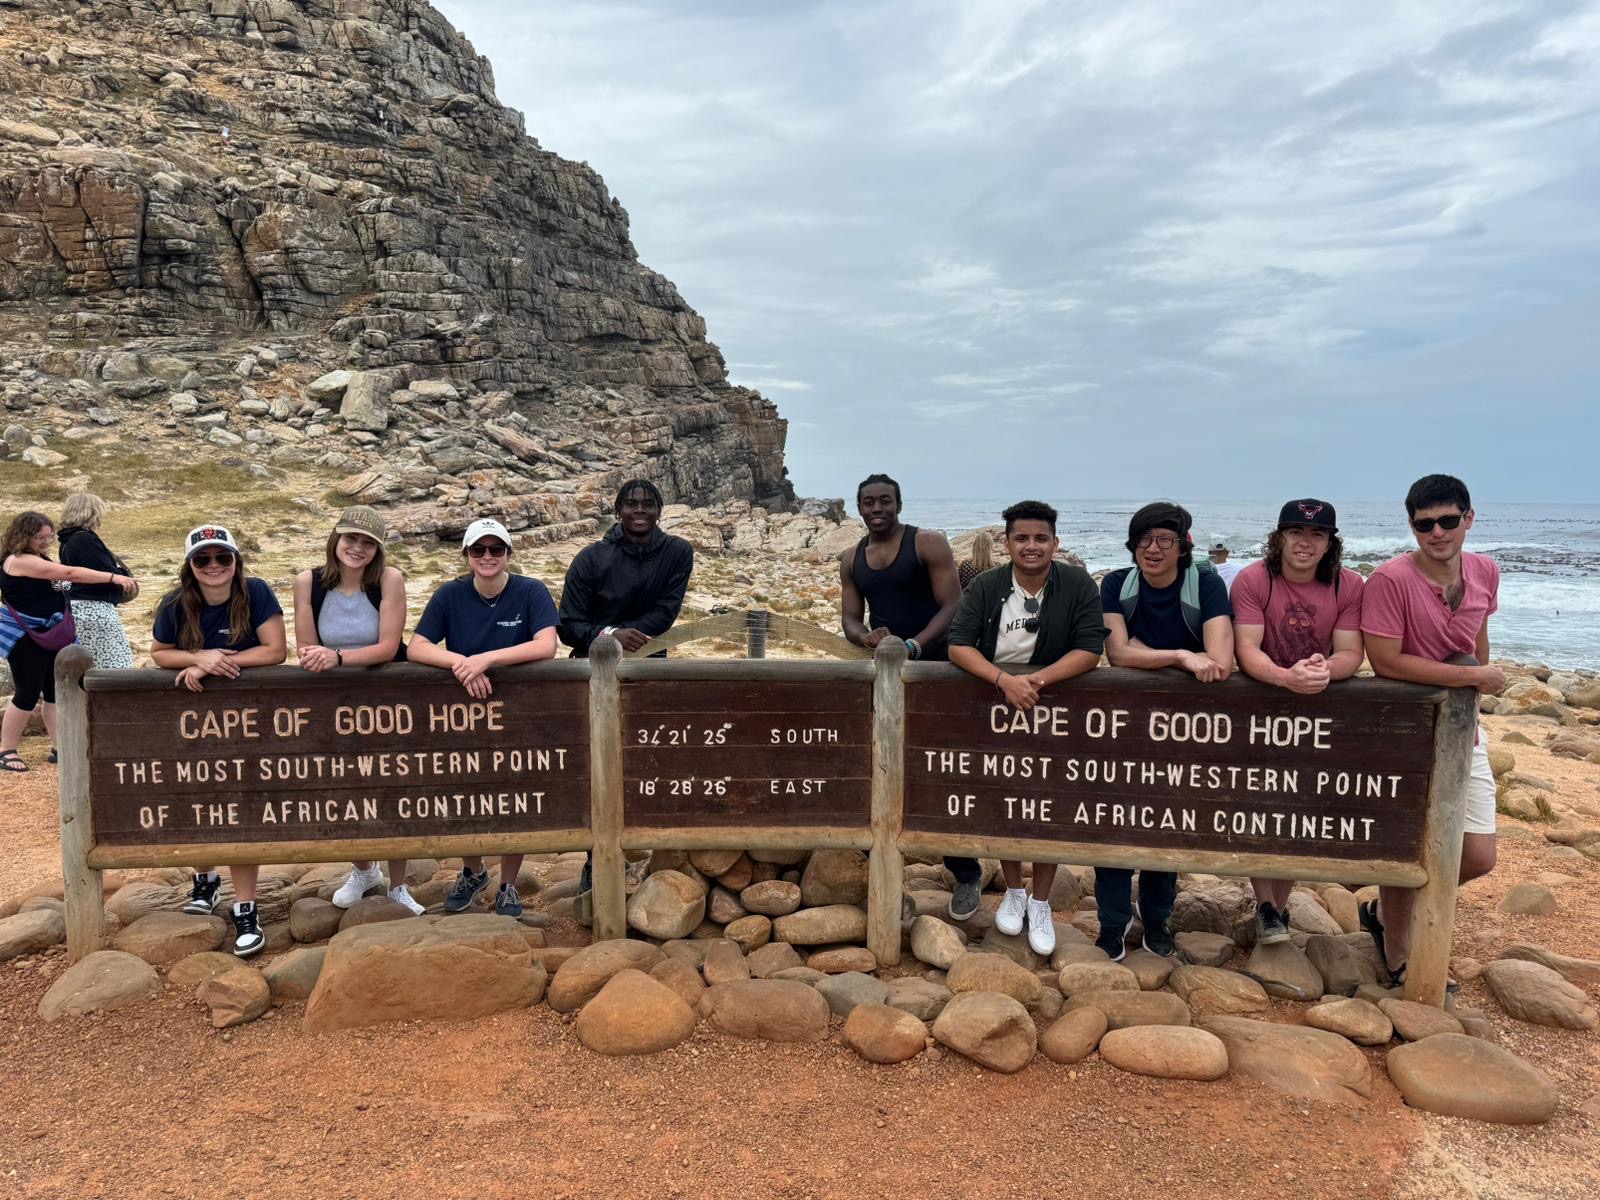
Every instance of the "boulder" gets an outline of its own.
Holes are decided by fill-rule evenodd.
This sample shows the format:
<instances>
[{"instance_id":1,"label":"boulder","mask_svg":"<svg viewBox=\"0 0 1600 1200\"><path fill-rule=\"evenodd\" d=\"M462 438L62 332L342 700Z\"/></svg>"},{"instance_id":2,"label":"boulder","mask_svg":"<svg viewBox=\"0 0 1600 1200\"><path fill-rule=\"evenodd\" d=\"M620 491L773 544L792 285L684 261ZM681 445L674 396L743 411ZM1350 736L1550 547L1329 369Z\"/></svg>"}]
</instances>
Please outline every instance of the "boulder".
<instances>
[{"instance_id":1,"label":"boulder","mask_svg":"<svg viewBox=\"0 0 1600 1200\"><path fill-rule=\"evenodd\" d=\"M1066 998L1087 991L1137 991L1141 989L1139 981L1133 972L1121 964L1107 961L1069 964L1062 967L1057 976L1058 989Z\"/></svg>"},{"instance_id":2,"label":"boulder","mask_svg":"<svg viewBox=\"0 0 1600 1200\"><path fill-rule=\"evenodd\" d=\"M1515 959L1497 959L1485 968L1484 976L1500 1005L1510 1016L1530 1023L1561 1028L1594 1030L1600 1022L1595 1006L1582 990L1567 981L1554 970L1540 963Z\"/></svg>"},{"instance_id":3,"label":"boulder","mask_svg":"<svg viewBox=\"0 0 1600 1200\"><path fill-rule=\"evenodd\" d=\"M651 968L649 973L652 978L670 988L692 1009L697 1008L700 1000L706 990L706 986L698 970L688 962L678 958L666 958Z\"/></svg>"},{"instance_id":4,"label":"boulder","mask_svg":"<svg viewBox=\"0 0 1600 1200\"><path fill-rule=\"evenodd\" d=\"M1246 887L1235 883L1219 881L1185 888L1179 891L1168 924L1169 930L1175 935L1185 932L1205 932L1227 936L1241 947L1254 944L1256 905L1253 893Z\"/></svg>"},{"instance_id":5,"label":"boulder","mask_svg":"<svg viewBox=\"0 0 1600 1200\"><path fill-rule=\"evenodd\" d=\"M350 430L381 433L387 428L390 418L387 400L394 390L394 381L387 373L378 371L353 372L345 387L338 412Z\"/></svg>"},{"instance_id":6,"label":"boulder","mask_svg":"<svg viewBox=\"0 0 1600 1200\"><path fill-rule=\"evenodd\" d=\"M676 1046L692 1034L698 1019L695 1012L675 989L636 969L627 968L612 976L593 999L583 1006L575 1023L575 1031L582 1045L599 1054L619 1056L655 1053Z\"/></svg>"},{"instance_id":7,"label":"boulder","mask_svg":"<svg viewBox=\"0 0 1600 1200\"><path fill-rule=\"evenodd\" d=\"M15 915L0 919L0 962L47 949L64 941L66 934L65 920L62 913L51 908L21 911Z\"/></svg>"},{"instance_id":8,"label":"boulder","mask_svg":"<svg viewBox=\"0 0 1600 1200\"><path fill-rule=\"evenodd\" d=\"M926 1045L929 1030L923 1021L902 1010L882 1003L862 1002L851 1008L841 1033L841 1041L867 1060L875 1063L888 1064L903 1062L920 1053Z\"/></svg>"},{"instance_id":9,"label":"boulder","mask_svg":"<svg viewBox=\"0 0 1600 1200\"><path fill-rule=\"evenodd\" d=\"M1109 955L1092 944L1059 944L1050 957L1049 966L1058 972L1065 966L1081 963L1110 963Z\"/></svg>"},{"instance_id":10,"label":"boulder","mask_svg":"<svg viewBox=\"0 0 1600 1200\"><path fill-rule=\"evenodd\" d=\"M738 945L729 940L719 939L708 944L702 968L702 973L706 984L713 986L751 977L750 970Z\"/></svg>"},{"instance_id":11,"label":"boulder","mask_svg":"<svg viewBox=\"0 0 1600 1200\"><path fill-rule=\"evenodd\" d=\"M247 965L237 965L233 969L213 976L198 985L196 994L198 1000L209 1008L212 1026L216 1028L227 1028L247 1023L260 1017L271 1005L271 990L261 971Z\"/></svg>"},{"instance_id":12,"label":"boulder","mask_svg":"<svg viewBox=\"0 0 1600 1200\"><path fill-rule=\"evenodd\" d=\"M1507 1051L1488 1042L1461 1034L1445 1033L1389 1050L1386 1062L1388 1074L1408 1105L1439 1114L1501 1124L1538 1124L1549 1120L1555 1113L1559 1097L1554 1083L1541 1071Z\"/></svg>"},{"instance_id":13,"label":"boulder","mask_svg":"<svg viewBox=\"0 0 1600 1200\"><path fill-rule=\"evenodd\" d=\"M1029 943L1025 932L1008 936L993 926L984 931L980 945L982 952L999 955L1007 958L1031 972L1047 964L1047 959L1033 950ZM1055 923L1059 943L1063 939L1080 943L1084 940L1079 932L1068 925ZM1070 935L1064 932L1071 929Z\"/></svg>"},{"instance_id":14,"label":"boulder","mask_svg":"<svg viewBox=\"0 0 1600 1200\"><path fill-rule=\"evenodd\" d=\"M757 914L752 914L728 923L723 930L725 938L738 946L743 952L748 953L765 945L771 940L772 926L771 918Z\"/></svg>"},{"instance_id":15,"label":"boulder","mask_svg":"<svg viewBox=\"0 0 1600 1200\"><path fill-rule=\"evenodd\" d=\"M1540 946L1528 944L1514 944L1503 948L1497 956L1501 959L1513 959L1538 963L1555 971L1570 982L1582 986L1600 985L1600 960L1574 957L1557 953Z\"/></svg>"},{"instance_id":16,"label":"boulder","mask_svg":"<svg viewBox=\"0 0 1600 1200\"><path fill-rule=\"evenodd\" d=\"M124 927L153 912L179 909L187 896L187 889L149 880L139 880L128 883L112 895L105 903L107 915L115 917Z\"/></svg>"},{"instance_id":17,"label":"boulder","mask_svg":"<svg viewBox=\"0 0 1600 1200\"><path fill-rule=\"evenodd\" d=\"M1108 1030L1108 1022L1105 1014L1097 1008L1085 1007L1067 1011L1048 1026L1039 1037L1038 1048L1051 1061L1060 1064L1074 1064L1085 1058L1094 1051Z\"/></svg>"},{"instance_id":18,"label":"boulder","mask_svg":"<svg viewBox=\"0 0 1600 1200\"><path fill-rule=\"evenodd\" d=\"M1205 1081L1219 1079L1227 1073L1229 1065L1228 1051L1223 1042L1213 1034L1199 1028L1158 1025L1146 1025L1108 1031L1098 1044L1100 1057L1112 1066L1130 1073L1163 1078Z\"/></svg>"},{"instance_id":19,"label":"boulder","mask_svg":"<svg viewBox=\"0 0 1600 1200\"><path fill-rule=\"evenodd\" d=\"M115 934L112 939L112 948L136 955L155 966L167 965L194 953L218 949L229 934L229 923L219 916L196 915L167 911L157 911L140 918Z\"/></svg>"},{"instance_id":20,"label":"boulder","mask_svg":"<svg viewBox=\"0 0 1600 1200\"><path fill-rule=\"evenodd\" d=\"M752 978L768 978L780 971L804 966L798 953L791 944L783 942L773 942L751 951L745 959Z\"/></svg>"},{"instance_id":21,"label":"boulder","mask_svg":"<svg viewBox=\"0 0 1600 1200\"><path fill-rule=\"evenodd\" d=\"M800 885L776 879L751 884L739 893L740 903L748 912L773 917L785 916L796 911L801 906L801 890Z\"/></svg>"},{"instance_id":22,"label":"boulder","mask_svg":"<svg viewBox=\"0 0 1600 1200\"><path fill-rule=\"evenodd\" d=\"M744 852L737 849L707 849L690 851L688 855L688 861L700 874L711 877L718 876L732 869Z\"/></svg>"},{"instance_id":23,"label":"boulder","mask_svg":"<svg viewBox=\"0 0 1600 1200\"><path fill-rule=\"evenodd\" d=\"M1344 932L1339 924L1313 895L1304 890L1296 889L1289 895L1288 906L1291 928L1301 930L1309 934L1338 935Z\"/></svg>"},{"instance_id":24,"label":"boulder","mask_svg":"<svg viewBox=\"0 0 1600 1200\"><path fill-rule=\"evenodd\" d=\"M309 398L323 404L329 404L343 395L352 378L352 371L340 369L326 373L307 385L306 392Z\"/></svg>"},{"instance_id":25,"label":"boulder","mask_svg":"<svg viewBox=\"0 0 1600 1200\"><path fill-rule=\"evenodd\" d=\"M1220 967L1229 961L1238 948L1231 936L1212 932L1186 931L1174 934L1174 941L1179 958L1193 965Z\"/></svg>"},{"instance_id":26,"label":"boulder","mask_svg":"<svg viewBox=\"0 0 1600 1200\"><path fill-rule=\"evenodd\" d=\"M706 892L694 881L680 871L668 870L650 874L629 899L626 906L627 922L630 927L648 936L665 940L686 937L698 927L706 915Z\"/></svg>"},{"instance_id":27,"label":"boulder","mask_svg":"<svg viewBox=\"0 0 1600 1200\"><path fill-rule=\"evenodd\" d=\"M566 1013L577 1010L594 997L609 979L621 970L632 969L648 972L665 957L661 950L645 942L625 939L617 939L598 942L581 949L561 964L550 981L546 999L554 1011Z\"/></svg>"},{"instance_id":28,"label":"boulder","mask_svg":"<svg viewBox=\"0 0 1600 1200\"><path fill-rule=\"evenodd\" d=\"M852 971L826 977L814 985L817 992L823 997L834 1014L847 1018L858 1005L885 1006L889 990L885 983L868 974Z\"/></svg>"},{"instance_id":29,"label":"boulder","mask_svg":"<svg viewBox=\"0 0 1600 1200\"><path fill-rule=\"evenodd\" d=\"M156 996L161 991L161 982L153 966L136 955L114 950L104 950L91 953L67 969L47 990L39 1003L38 1013L45 1022L52 1023L63 1017L121 1008Z\"/></svg>"},{"instance_id":30,"label":"boulder","mask_svg":"<svg viewBox=\"0 0 1600 1200\"><path fill-rule=\"evenodd\" d=\"M1353 892L1339 885L1331 884L1318 887L1318 893L1327 907L1328 914L1334 919L1343 933L1353 933L1360 932L1358 909L1358 902Z\"/></svg>"},{"instance_id":31,"label":"boulder","mask_svg":"<svg viewBox=\"0 0 1600 1200\"><path fill-rule=\"evenodd\" d=\"M934 1020L943 1009L953 994L947 987L940 983L916 977L900 977L888 981L885 1004L906 1012L924 1022Z\"/></svg>"},{"instance_id":32,"label":"boulder","mask_svg":"<svg viewBox=\"0 0 1600 1200\"><path fill-rule=\"evenodd\" d=\"M721 885L713 886L707 898L706 915L709 920L725 926L749 914L739 902L736 896Z\"/></svg>"},{"instance_id":33,"label":"boulder","mask_svg":"<svg viewBox=\"0 0 1600 1200\"><path fill-rule=\"evenodd\" d=\"M932 1033L939 1042L990 1069L1010 1073L1020 1070L1032 1060L1037 1048L1037 1032L1032 1018L1024 1006L1011 996L993 992L964 992L954 995L934 1022Z\"/></svg>"},{"instance_id":34,"label":"boulder","mask_svg":"<svg viewBox=\"0 0 1600 1200\"><path fill-rule=\"evenodd\" d=\"M910 933L910 946L912 954L918 961L939 969L947 969L966 952L966 937L959 929L933 915L921 915L912 922Z\"/></svg>"},{"instance_id":35,"label":"boulder","mask_svg":"<svg viewBox=\"0 0 1600 1200\"><path fill-rule=\"evenodd\" d=\"M711 1020L717 1029L734 1036L780 1042L818 1042L826 1037L830 1010L827 1002L816 989L803 983L785 980L753 979L725 985L707 994L715 997L711 1010Z\"/></svg>"},{"instance_id":36,"label":"boulder","mask_svg":"<svg viewBox=\"0 0 1600 1200\"><path fill-rule=\"evenodd\" d=\"M1173 971L1170 982L1173 991L1197 1015L1234 1015L1261 1012L1270 1008L1270 1000L1260 984L1246 976L1219 968L1184 965Z\"/></svg>"},{"instance_id":37,"label":"boulder","mask_svg":"<svg viewBox=\"0 0 1600 1200\"><path fill-rule=\"evenodd\" d=\"M1335 1033L1304 1026L1276 1024L1238 1016L1202 1017L1200 1026L1220 1038L1227 1046L1230 1070L1288 1094L1301 1098L1358 1106L1372 1095L1371 1071L1366 1058L1351 1042Z\"/></svg>"},{"instance_id":38,"label":"boulder","mask_svg":"<svg viewBox=\"0 0 1600 1200\"><path fill-rule=\"evenodd\" d=\"M1307 938L1304 952L1307 959L1316 970L1323 982L1323 994L1352 995L1362 983L1377 983L1377 975L1373 964L1357 952L1344 938L1350 936L1366 939L1366 945L1371 945L1370 938L1365 933L1357 935L1342 935L1336 936L1314 935Z\"/></svg>"},{"instance_id":39,"label":"boulder","mask_svg":"<svg viewBox=\"0 0 1600 1200\"><path fill-rule=\"evenodd\" d=\"M1373 1002L1359 998L1340 998L1313 1005L1305 1011L1306 1025L1340 1035L1360 1045L1384 1045L1393 1038L1394 1028L1388 1016Z\"/></svg>"},{"instance_id":40,"label":"boulder","mask_svg":"<svg viewBox=\"0 0 1600 1200\"><path fill-rule=\"evenodd\" d=\"M839 974L849 972L872 973L878 966L876 958L870 950L859 946L841 946L821 949L807 956L805 965L824 974Z\"/></svg>"},{"instance_id":41,"label":"boulder","mask_svg":"<svg viewBox=\"0 0 1600 1200\"><path fill-rule=\"evenodd\" d=\"M1413 1042L1446 1033L1463 1033L1463 1027L1456 1017L1440 1008L1418 1002L1401 999L1386 998L1378 1002L1378 1007L1390 1020L1396 1035L1404 1041Z\"/></svg>"},{"instance_id":42,"label":"boulder","mask_svg":"<svg viewBox=\"0 0 1600 1200\"><path fill-rule=\"evenodd\" d=\"M1255 946L1243 972L1259 982L1268 994L1284 998L1304 1001L1317 999L1325 993L1324 982L1320 974L1301 949L1290 942Z\"/></svg>"},{"instance_id":43,"label":"boulder","mask_svg":"<svg viewBox=\"0 0 1600 1200\"><path fill-rule=\"evenodd\" d=\"M867 929L867 915L864 909L851 905L838 904L802 909L792 914L776 918L773 925L774 941L811 946L864 941Z\"/></svg>"},{"instance_id":44,"label":"boulder","mask_svg":"<svg viewBox=\"0 0 1600 1200\"><path fill-rule=\"evenodd\" d=\"M321 946L295 948L266 964L262 972L268 984L272 998L276 1002L308 999L314 990L325 960L328 948Z\"/></svg>"},{"instance_id":45,"label":"boulder","mask_svg":"<svg viewBox=\"0 0 1600 1200\"><path fill-rule=\"evenodd\" d=\"M1109 1028L1118 1029L1147 1024L1179 1025L1186 1026L1191 1023L1189 1010L1178 996L1167 992L1119 991L1093 991L1078 993L1066 1002L1064 1014L1085 1007L1096 1008L1106 1016Z\"/></svg>"},{"instance_id":46,"label":"boulder","mask_svg":"<svg viewBox=\"0 0 1600 1200\"><path fill-rule=\"evenodd\" d=\"M851 849L819 849L812 852L800 881L802 904L809 908L840 904L851 905L863 904L867 899L868 857L863 851Z\"/></svg>"},{"instance_id":47,"label":"boulder","mask_svg":"<svg viewBox=\"0 0 1600 1200\"><path fill-rule=\"evenodd\" d=\"M289 924L291 936L295 941L303 943L319 942L331 937L339 928L345 912L326 900L313 896L296 899L289 909Z\"/></svg>"},{"instance_id":48,"label":"boulder","mask_svg":"<svg viewBox=\"0 0 1600 1200\"><path fill-rule=\"evenodd\" d=\"M1155 954L1141 947L1128 953L1119 965L1133 973L1141 990L1157 990L1165 985L1178 962L1171 958Z\"/></svg>"},{"instance_id":49,"label":"boulder","mask_svg":"<svg viewBox=\"0 0 1600 1200\"><path fill-rule=\"evenodd\" d=\"M219 951L203 951L188 956L173 964L166 973L166 981L180 988L193 989L206 980L240 965L240 960L232 954Z\"/></svg>"},{"instance_id":50,"label":"boulder","mask_svg":"<svg viewBox=\"0 0 1600 1200\"><path fill-rule=\"evenodd\" d=\"M316 986L307 1001L305 1028L317 1032L404 1020L464 1020L536 1004L544 993L547 974L515 922L492 914L463 914L451 916L431 915L357 926L340 932L330 941Z\"/></svg>"},{"instance_id":51,"label":"boulder","mask_svg":"<svg viewBox=\"0 0 1600 1200\"><path fill-rule=\"evenodd\" d=\"M1557 909L1557 898L1550 888L1538 883L1520 883L1511 887L1499 905L1500 911L1510 915L1548 915Z\"/></svg>"},{"instance_id":52,"label":"boulder","mask_svg":"<svg viewBox=\"0 0 1600 1200\"><path fill-rule=\"evenodd\" d=\"M946 984L953 993L976 992L993 992L1005 994L1024 1004L1036 1001L1039 997L1042 986L1037 976L1027 969L998 954L970 952L956 960L947 973Z\"/></svg>"},{"instance_id":53,"label":"boulder","mask_svg":"<svg viewBox=\"0 0 1600 1200\"><path fill-rule=\"evenodd\" d=\"M341 931L364 925L413 918L414 914L402 904L390 899L386 894L364 897L342 913L337 927Z\"/></svg>"}]
</instances>

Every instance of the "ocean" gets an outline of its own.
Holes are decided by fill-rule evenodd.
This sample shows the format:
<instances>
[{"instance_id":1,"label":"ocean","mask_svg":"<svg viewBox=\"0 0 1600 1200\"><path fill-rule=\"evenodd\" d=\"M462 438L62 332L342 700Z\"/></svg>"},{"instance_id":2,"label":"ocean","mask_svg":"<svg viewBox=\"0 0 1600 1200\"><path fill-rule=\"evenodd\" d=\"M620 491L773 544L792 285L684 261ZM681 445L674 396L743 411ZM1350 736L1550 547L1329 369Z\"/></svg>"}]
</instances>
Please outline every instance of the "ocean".
<instances>
[{"instance_id":1,"label":"ocean","mask_svg":"<svg viewBox=\"0 0 1600 1200\"><path fill-rule=\"evenodd\" d=\"M1499 611L1490 621L1491 648L1495 656L1559 667L1600 669L1600 504L1482 504L1465 549L1494 557L1502 573ZM1059 533L1063 546L1081 556L1092 572L1128 564L1131 558L1124 548L1128 518L1144 501L1048 500L1061 514ZM1368 502L1336 505L1347 565L1376 564L1415 546L1401 504ZM1248 561L1260 557L1266 535L1276 521L1279 503L1219 501L1184 503L1194 516L1196 545L1206 545L1219 538L1229 542L1233 558ZM1011 501L994 499L928 499L908 497L902 519L911 524L945 530L951 535L1000 522L999 512Z\"/></svg>"}]
</instances>

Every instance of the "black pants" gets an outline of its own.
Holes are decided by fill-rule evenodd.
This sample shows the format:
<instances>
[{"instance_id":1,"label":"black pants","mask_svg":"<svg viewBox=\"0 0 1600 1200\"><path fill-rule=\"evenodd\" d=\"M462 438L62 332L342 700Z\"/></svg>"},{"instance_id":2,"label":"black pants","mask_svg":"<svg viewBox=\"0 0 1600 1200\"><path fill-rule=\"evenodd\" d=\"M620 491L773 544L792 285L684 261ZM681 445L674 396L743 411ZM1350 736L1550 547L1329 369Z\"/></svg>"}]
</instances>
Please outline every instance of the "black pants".
<instances>
[{"instance_id":1,"label":"black pants","mask_svg":"<svg viewBox=\"0 0 1600 1200\"><path fill-rule=\"evenodd\" d=\"M52 705L55 701L54 667L57 651L45 651L24 633L12 649L8 659L14 683L14 694L10 703L19 710L31 712L35 710L40 699Z\"/></svg>"},{"instance_id":2,"label":"black pants","mask_svg":"<svg viewBox=\"0 0 1600 1200\"><path fill-rule=\"evenodd\" d=\"M975 886L981 881L982 869L978 860L966 857L945 856L943 860L944 865L952 874L957 884L971 884Z\"/></svg>"},{"instance_id":3,"label":"black pants","mask_svg":"<svg viewBox=\"0 0 1600 1200\"><path fill-rule=\"evenodd\" d=\"M1101 930L1124 930L1132 919L1131 892L1132 870L1096 866L1095 871L1095 892ZM1145 927L1165 927L1175 902L1178 877L1176 873L1141 870L1139 874L1140 915Z\"/></svg>"}]
</instances>

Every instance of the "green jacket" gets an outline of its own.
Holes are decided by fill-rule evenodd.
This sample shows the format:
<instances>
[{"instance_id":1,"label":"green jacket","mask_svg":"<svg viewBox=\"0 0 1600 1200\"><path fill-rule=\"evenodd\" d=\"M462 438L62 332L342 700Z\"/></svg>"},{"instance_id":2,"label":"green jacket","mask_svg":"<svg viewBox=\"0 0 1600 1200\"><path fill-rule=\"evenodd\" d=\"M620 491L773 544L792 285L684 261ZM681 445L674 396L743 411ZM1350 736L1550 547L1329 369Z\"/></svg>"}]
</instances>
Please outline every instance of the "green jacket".
<instances>
[{"instance_id":1,"label":"green jacket","mask_svg":"<svg viewBox=\"0 0 1600 1200\"><path fill-rule=\"evenodd\" d=\"M1100 656L1107 635L1098 587L1083 568L1051 561L1049 581L1039 610L1040 623L1035 650L1029 662L1033 665L1050 665L1074 650L1085 650ZM993 662L1003 606L1012 589L1012 567L1007 563L977 576L964 593L948 634L948 645L974 647L987 659Z\"/></svg>"}]
</instances>

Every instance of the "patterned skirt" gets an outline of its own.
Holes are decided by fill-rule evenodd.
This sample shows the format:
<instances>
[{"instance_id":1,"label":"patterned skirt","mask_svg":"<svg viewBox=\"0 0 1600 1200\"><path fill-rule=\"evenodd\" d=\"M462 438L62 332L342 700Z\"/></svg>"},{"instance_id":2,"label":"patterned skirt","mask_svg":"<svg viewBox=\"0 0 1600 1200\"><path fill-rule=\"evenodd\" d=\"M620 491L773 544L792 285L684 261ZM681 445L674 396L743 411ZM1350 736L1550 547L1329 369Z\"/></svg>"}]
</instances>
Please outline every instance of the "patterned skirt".
<instances>
[{"instance_id":1,"label":"patterned skirt","mask_svg":"<svg viewBox=\"0 0 1600 1200\"><path fill-rule=\"evenodd\" d=\"M133 667L132 650L116 606L110 602L90 600L71 600L71 606L77 629L77 641L91 653L96 667L124 669Z\"/></svg>"}]
</instances>

